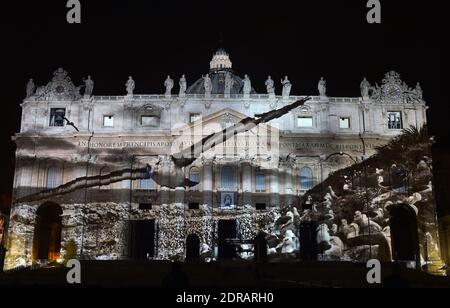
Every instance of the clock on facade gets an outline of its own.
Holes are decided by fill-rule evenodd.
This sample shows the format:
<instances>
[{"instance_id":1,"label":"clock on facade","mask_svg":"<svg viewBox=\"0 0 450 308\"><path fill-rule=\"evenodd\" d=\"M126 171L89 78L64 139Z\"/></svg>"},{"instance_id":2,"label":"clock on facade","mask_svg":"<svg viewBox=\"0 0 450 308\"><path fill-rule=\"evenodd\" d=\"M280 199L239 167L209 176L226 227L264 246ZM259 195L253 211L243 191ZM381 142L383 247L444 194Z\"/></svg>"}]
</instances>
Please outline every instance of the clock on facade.
<instances>
[{"instance_id":1,"label":"clock on facade","mask_svg":"<svg viewBox=\"0 0 450 308\"><path fill-rule=\"evenodd\" d=\"M53 88L53 93L56 95L61 95L65 93L65 86L62 84L56 84Z\"/></svg>"},{"instance_id":2,"label":"clock on facade","mask_svg":"<svg viewBox=\"0 0 450 308\"><path fill-rule=\"evenodd\" d=\"M385 95L391 99L398 99L401 97L402 91L400 87L396 85L387 85L385 89Z\"/></svg>"}]
</instances>

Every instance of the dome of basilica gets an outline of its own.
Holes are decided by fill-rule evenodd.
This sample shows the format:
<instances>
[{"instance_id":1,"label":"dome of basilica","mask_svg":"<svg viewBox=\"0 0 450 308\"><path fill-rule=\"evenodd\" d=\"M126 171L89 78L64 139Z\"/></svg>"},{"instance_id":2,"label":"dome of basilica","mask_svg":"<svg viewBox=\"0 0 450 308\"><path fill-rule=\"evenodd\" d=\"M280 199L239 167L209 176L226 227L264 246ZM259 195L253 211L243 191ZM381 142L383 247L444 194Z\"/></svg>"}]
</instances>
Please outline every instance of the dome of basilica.
<instances>
[{"instance_id":1,"label":"dome of basilica","mask_svg":"<svg viewBox=\"0 0 450 308\"><path fill-rule=\"evenodd\" d=\"M211 80L212 90L211 94L224 94L225 86L226 74L230 74L231 79L234 81L231 89L230 94L242 94L243 84L244 86L243 78L235 74L232 70L232 63L227 52L223 49L219 49L219 50L215 52L211 61L210 62L210 69L209 76ZM205 94L204 79L201 77L190 86L188 88L186 92L188 94ZM256 95L256 91L252 88L251 93Z\"/></svg>"}]
</instances>

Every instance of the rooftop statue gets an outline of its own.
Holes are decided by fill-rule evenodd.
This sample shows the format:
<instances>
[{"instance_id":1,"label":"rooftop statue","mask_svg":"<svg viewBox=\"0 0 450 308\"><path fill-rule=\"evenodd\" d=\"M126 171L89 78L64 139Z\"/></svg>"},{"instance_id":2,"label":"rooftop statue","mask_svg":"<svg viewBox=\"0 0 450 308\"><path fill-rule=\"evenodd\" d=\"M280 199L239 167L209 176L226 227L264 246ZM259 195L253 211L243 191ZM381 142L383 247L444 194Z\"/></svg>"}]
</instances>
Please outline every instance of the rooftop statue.
<instances>
[{"instance_id":1,"label":"rooftop statue","mask_svg":"<svg viewBox=\"0 0 450 308\"><path fill-rule=\"evenodd\" d=\"M212 85L211 80L208 73L203 77L204 81L204 86L205 92L205 96L210 96L210 95L212 91Z\"/></svg>"},{"instance_id":2,"label":"rooftop statue","mask_svg":"<svg viewBox=\"0 0 450 308\"><path fill-rule=\"evenodd\" d=\"M287 98L289 97L292 85L290 81L288 80L288 76L285 76L285 79L280 81L283 87L282 92L282 96L283 98Z\"/></svg>"},{"instance_id":3,"label":"rooftop statue","mask_svg":"<svg viewBox=\"0 0 450 308\"><path fill-rule=\"evenodd\" d=\"M133 79L132 80L132 76L129 76L129 78L126 83L125 86L126 86L126 90L128 95L133 95L133 92L135 88L135 83Z\"/></svg>"},{"instance_id":4,"label":"rooftop statue","mask_svg":"<svg viewBox=\"0 0 450 308\"><path fill-rule=\"evenodd\" d=\"M419 81L416 85L415 91L417 96L417 98L422 99L423 99L423 91L421 87Z\"/></svg>"},{"instance_id":5,"label":"rooftop statue","mask_svg":"<svg viewBox=\"0 0 450 308\"><path fill-rule=\"evenodd\" d=\"M225 75L225 82L224 93L225 97L230 97L231 90L233 86L235 81L233 79L230 73L228 72L226 72Z\"/></svg>"},{"instance_id":6,"label":"rooftop statue","mask_svg":"<svg viewBox=\"0 0 450 308\"><path fill-rule=\"evenodd\" d=\"M83 80L85 84L85 89L84 96L90 97L91 96L93 92L94 84L93 80L92 80L90 75L86 78L88 79L83 79Z\"/></svg>"},{"instance_id":7,"label":"rooftop statue","mask_svg":"<svg viewBox=\"0 0 450 308\"><path fill-rule=\"evenodd\" d=\"M325 81L323 77L321 77L320 82L319 80L318 87L319 95L322 97L326 97L326 79Z\"/></svg>"},{"instance_id":8,"label":"rooftop statue","mask_svg":"<svg viewBox=\"0 0 450 308\"><path fill-rule=\"evenodd\" d=\"M36 87L35 86L33 79L30 78L26 86L26 98L28 98L34 95Z\"/></svg>"},{"instance_id":9,"label":"rooftop statue","mask_svg":"<svg viewBox=\"0 0 450 308\"><path fill-rule=\"evenodd\" d=\"M171 79L169 75L168 75L164 83L165 89L166 87L165 95L166 97L170 97L171 96L171 92L174 85L174 83L173 79Z\"/></svg>"},{"instance_id":10,"label":"rooftop statue","mask_svg":"<svg viewBox=\"0 0 450 308\"><path fill-rule=\"evenodd\" d=\"M251 82L248 75L247 74L244 76L243 83L244 83L243 87L243 91L244 95L249 95L251 91Z\"/></svg>"},{"instance_id":11,"label":"rooftop statue","mask_svg":"<svg viewBox=\"0 0 450 308\"><path fill-rule=\"evenodd\" d=\"M265 85L267 90L267 94L271 95L275 94L275 92L274 81L272 80L270 75L269 75L265 83Z\"/></svg>"},{"instance_id":12,"label":"rooftop statue","mask_svg":"<svg viewBox=\"0 0 450 308\"><path fill-rule=\"evenodd\" d=\"M360 85L361 93L361 97L366 98L370 97L369 96L369 91L371 86L369 82L367 80L365 76Z\"/></svg>"},{"instance_id":13,"label":"rooftop statue","mask_svg":"<svg viewBox=\"0 0 450 308\"><path fill-rule=\"evenodd\" d=\"M185 96L187 87L187 82L184 74L183 74L179 81L180 90L179 91L179 96Z\"/></svg>"}]
</instances>

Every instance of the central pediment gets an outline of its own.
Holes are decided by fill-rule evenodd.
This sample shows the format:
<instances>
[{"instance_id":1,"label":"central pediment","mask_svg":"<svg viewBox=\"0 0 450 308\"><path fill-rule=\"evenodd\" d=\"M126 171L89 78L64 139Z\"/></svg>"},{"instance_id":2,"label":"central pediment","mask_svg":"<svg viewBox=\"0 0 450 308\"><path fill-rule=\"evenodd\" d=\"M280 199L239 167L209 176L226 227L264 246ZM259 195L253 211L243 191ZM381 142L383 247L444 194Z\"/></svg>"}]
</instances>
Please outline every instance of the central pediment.
<instances>
[{"instance_id":1,"label":"central pediment","mask_svg":"<svg viewBox=\"0 0 450 308\"><path fill-rule=\"evenodd\" d=\"M194 132L197 136L201 131L201 134L205 136L210 134L219 132L234 125L238 123L242 120L248 117L248 116L230 108L226 108L221 110L203 117L201 117L192 123L189 123L181 127L177 130L181 133L187 131ZM255 128L250 131L254 134L258 134L277 133L280 131L277 128L266 123L261 123Z\"/></svg>"}]
</instances>

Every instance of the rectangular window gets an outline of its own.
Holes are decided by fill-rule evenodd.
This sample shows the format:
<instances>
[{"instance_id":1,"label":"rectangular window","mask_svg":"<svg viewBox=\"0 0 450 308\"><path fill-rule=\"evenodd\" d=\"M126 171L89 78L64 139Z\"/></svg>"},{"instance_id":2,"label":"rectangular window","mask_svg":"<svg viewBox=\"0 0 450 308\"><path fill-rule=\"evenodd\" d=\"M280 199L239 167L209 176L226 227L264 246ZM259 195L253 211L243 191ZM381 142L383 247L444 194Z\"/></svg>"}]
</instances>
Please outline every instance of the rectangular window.
<instances>
[{"instance_id":1,"label":"rectangular window","mask_svg":"<svg viewBox=\"0 0 450 308\"><path fill-rule=\"evenodd\" d=\"M110 115L108 115L103 117L103 126L106 127L113 127L114 125L114 116Z\"/></svg>"},{"instance_id":2,"label":"rectangular window","mask_svg":"<svg viewBox=\"0 0 450 308\"><path fill-rule=\"evenodd\" d=\"M256 210L265 210L266 208L266 204L264 203L256 203Z\"/></svg>"},{"instance_id":3,"label":"rectangular window","mask_svg":"<svg viewBox=\"0 0 450 308\"><path fill-rule=\"evenodd\" d=\"M257 173L255 177L255 188L256 192L264 192L266 191L265 174L263 173Z\"/></svg>"},{"instance_id":4,"label":"rectangular window","mask_svg":"<svg viewBox=\"0 0 450 308\"><path fill-rule=\"evenodd\" d=\"M388 112L388 128L391 129L403 129L402 116L401 112L397 112L391 111L393 112Z\"/></svg>"},{"instance_id":5,"label":"rectangular window","mask_svg":"<svg viewBox=\"0 0 450 308\"><path fill-rule=\"evenodd\" d=\"M139 203L139 209L142 210L151 210L152 208L152 203Z\"/></svg>"},{"instance_id":6,"label":"rectangular window","mask_svg":"<svg viewBox=\"0 0 450 308\"><path fill-rule=\"evenodd\" d=\"M156 189L156 185L155 181L151 178L147 178L149 179L141 179L139 182L139 188L141 189L145 189L152 190Z\"/></svg>"},{"instance_id":7,"label":"rectangular window","mask_svg":"<svg viewBox=\"0 0 450 308\"><path fill-rule=\"evenodd\" d=\"M158 127L160 123L160 121L159 117L150 115L142 115L141 118L141 126L154 127Z\"/></svg>"},{"instance_id":8,"label":"rectangular window","mask_svg":"<svg viewBox=\"0 0 450 308\"><path fill-rule=\"evenodd\" d=\"M350 118L348 117L343 117L339 118L339 128L342 129L349 129L350 127Z\"/></svg>"},{"instance_id":9,"label":"rectangular window","mask_svg":"<svg viewBox=\"0 0 450 308\"><path fill-rule=\"evenodd\" d=\"M297 118L297 127L302 128L312 128L313 126L313 118L310 116L301 116Z\"/></svg>"},{"instance_id":10,"label":"rectangular window","mask_svg":"<svg viewBox=\"0 0 450 308\"><path fill-rule=\"evenodd\" d=\"M193 123L201 119L201 114L199 113L191 113L189 117L189 122L192 123Z\"/></svg>"},{"instance_id":11,"label":"rectangular window","mask_svg":"<svg viewBox=\"0 0 450 308\"><path fill-rule=\"evenodd\" d=\"M65 108L51 108L50 113L50 117L49 126L57 127L64 126L65 110Z\"/></svg>"},{"instance_id":12,"label":"rectangular window","mask_svg":"<svg viewBox=\"0 0 450 308\"><path fill-rule=\"evenodd\" d=\"M199 203L196 203L192 202L188 204L190 210L199 209Z\"/></svg>"}]
</instances>

